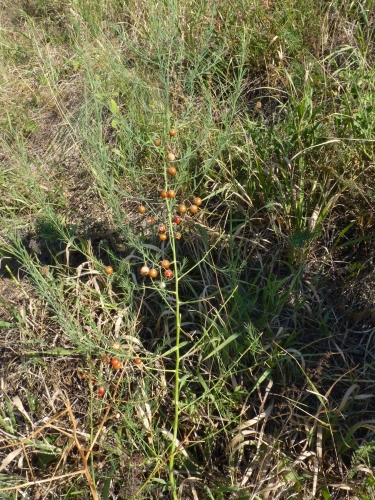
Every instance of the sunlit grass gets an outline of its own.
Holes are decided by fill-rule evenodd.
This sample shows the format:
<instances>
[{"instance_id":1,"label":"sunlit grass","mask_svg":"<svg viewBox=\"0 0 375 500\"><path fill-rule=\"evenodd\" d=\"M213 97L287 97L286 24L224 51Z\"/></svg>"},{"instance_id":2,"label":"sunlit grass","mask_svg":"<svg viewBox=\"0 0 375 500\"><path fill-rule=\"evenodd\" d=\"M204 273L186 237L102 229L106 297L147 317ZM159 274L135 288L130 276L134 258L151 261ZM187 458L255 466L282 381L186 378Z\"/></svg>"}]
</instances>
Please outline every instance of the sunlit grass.
<instances>
[{"instance_id":1,"label":"sunlit grass","mask_svg":"<svg viewBox=\"0 0 375 500\"><path fill-rule=\"evenodd\" d=\"M372 498L374 478L372 404L373 322L371 268L373 248L374 159L373 72L371 1L357 7L345 1L320 6L313 2L174 2L95 2L80 0L69 4L42 1L17 3L3 16L1 150L1 304L0 337L7 365L0 408L0 427L3 431L0 466L0 491L13 500L17 491L36 496L56 491L60 498L181 498L247 499L270 498ZM172 222L180 202L190 206L195 195L203 199L198 214L183 214L181 225ZM139 270L143 264L158 270L157 278L142 277ZM177 176L167 175L169 152L174 152ZM160 260L169 258L175 277L167 279ZM177 191L176 198L165 201L159 196L162 189ZM119 357L123 369L115 371L105 358ZM162 244L157 226L165 223L169 240ZM105 274L108 264L115 272ZM138 213L140 203L147 214Z\"/></svg>"}]
</instances>

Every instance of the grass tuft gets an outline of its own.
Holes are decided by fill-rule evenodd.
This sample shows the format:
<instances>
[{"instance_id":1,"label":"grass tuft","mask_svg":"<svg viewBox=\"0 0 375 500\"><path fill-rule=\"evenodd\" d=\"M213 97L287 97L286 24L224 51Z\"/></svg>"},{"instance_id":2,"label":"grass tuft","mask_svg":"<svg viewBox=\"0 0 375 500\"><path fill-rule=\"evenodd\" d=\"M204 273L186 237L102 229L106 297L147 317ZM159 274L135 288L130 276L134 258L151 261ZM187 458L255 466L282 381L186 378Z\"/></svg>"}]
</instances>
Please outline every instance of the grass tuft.
<instances>
[{"instance_id":1,"label":"grass tuft","mask_svg":"<svg viewBox=\"0 0 375 500\"><path fill-rule=\"evenodd\" d=\"M237 500L277 498L370 499L374 497L373 347L375 299L373 281L374 220L374 18L370 0L357 4L344 0L321 5L311 1L173 1L30 1L16 0L1 13L1 114L0 348L2 353L0 408L0 498L149 498ZM190 210L196 196L203 200L196 210ZM176 194L162 199L162 190Z\"/></svg>"}]
</instances>

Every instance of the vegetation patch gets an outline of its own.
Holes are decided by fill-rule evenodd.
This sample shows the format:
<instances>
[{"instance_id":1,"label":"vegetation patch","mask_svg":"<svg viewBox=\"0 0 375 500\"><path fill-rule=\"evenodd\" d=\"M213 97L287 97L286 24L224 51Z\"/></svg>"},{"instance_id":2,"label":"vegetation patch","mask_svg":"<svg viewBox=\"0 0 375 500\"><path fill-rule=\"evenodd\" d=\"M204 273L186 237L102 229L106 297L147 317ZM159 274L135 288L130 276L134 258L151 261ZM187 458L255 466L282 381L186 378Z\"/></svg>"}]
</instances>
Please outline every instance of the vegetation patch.
<instances>
[{"instance_id":1,"label":"vegetation patch","mask_svg":"<svg viewBox=\"0 0 375 500\"><path fill-rule=\"evenodd\" d=\"M372 2L252 1L107 1L77 0L70 2L17 0L2 12L1 48L0 187L1 198L0 263L0 498L162 499L373 499L375 492L373 338L375 330L374 256L374 18Z\"/></svg>"}]
</instances>

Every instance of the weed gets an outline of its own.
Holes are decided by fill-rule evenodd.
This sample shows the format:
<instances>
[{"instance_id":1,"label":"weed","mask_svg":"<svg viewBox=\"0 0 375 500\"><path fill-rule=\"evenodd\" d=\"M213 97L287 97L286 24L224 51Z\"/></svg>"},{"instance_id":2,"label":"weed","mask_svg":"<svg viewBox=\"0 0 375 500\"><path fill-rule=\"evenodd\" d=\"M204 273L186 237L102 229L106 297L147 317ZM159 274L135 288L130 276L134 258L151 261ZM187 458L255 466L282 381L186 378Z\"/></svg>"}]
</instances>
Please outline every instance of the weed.
<instances>
[{"instance_id":1,"label":"weed","mask_svg":"<svg viewBox=\"0 0 375 500\"><path fill-rule=\"evenodd\" d=\"M370 498L374 495L373 452L373 265L374 197L373 42L374 32L371 2L279 2L168 0L155 4L148 0L93 2L19 1L3 12L1 121L0 346L2 353L0 411L0 490L4 498L16 498L18 493L33 498L172 498L251 499L270 498Z\"/></svg>"}]
</instances>

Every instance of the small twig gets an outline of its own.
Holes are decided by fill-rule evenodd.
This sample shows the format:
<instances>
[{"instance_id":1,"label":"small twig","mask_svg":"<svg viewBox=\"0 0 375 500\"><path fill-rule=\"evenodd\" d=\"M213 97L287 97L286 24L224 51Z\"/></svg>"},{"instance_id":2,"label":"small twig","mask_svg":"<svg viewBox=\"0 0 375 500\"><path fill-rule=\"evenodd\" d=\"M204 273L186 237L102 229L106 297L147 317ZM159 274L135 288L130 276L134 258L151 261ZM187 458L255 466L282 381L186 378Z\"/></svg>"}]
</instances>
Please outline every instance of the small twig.
<instances>
[{"instance_id":1,"label":"small twig","mask_svg":"<svg viewBox=\"0 0 375 500\"><path fill-rule=\"evenodd\" d=\"M100 500L98 495L92 478L89 471L87 463L88 456L90 455L90 451L85 457L85 455L80 445L77 435L76 427L76 423L71 407L70 402L68 396L66 402L69 415L72 422L74 439L76 446L80 454L84 468L84 473L88 482L92 496L94 500Z\"/></svg>"},{"instance_id":2,"label":"small twig","mask_svg":"<svg viewBox=\"0 0 375 500\"><path fill-rule=\"evenodd\" d=\"M30 463L24 443L22 443L22 447L24 455L28 465L31 476L34 482L36 479L33 472L33 469Z\"/></svg>"},{"instance_id":3,"label":"small twig","mask_svg":"<svg viewBox=\"0 0 375 500\"><path fill-rule=\"evenodd\" d=\"M21 445L24 443L26 443L38 434L44 429L49 426L52 422L58 419L66 413L69 411L66 409L54 417L47 423L40 428L35 431L27 437L21 440L11 444L3 446L0 447L0 450L3 449Z\"/></svg>"},{"instance_id":4,"label":"small twig","mask_svg":"<svg viewBox=\"0 0 375 500\"><path fill-rule=\"evenodd\" d=\"M111 399L103 418L100 424L96 434L86 455L86 461L87 461L90 455L95 444L99 437L103 427L106 421L110 411L115 401L115 399L118 389L119 386L122 381L124 375L124 371L123 369L118 380Z\"/></svg>"},{"instance_id":5,"label":"small twig","mask_svg":"<svg viewBox=\"0 0 375 500\"><path fill-rule=\"evenodd\" d=\"M23 488L25 488L29 486L34 486L40 484L73 476L83 474L85 473L85 470L81 470L74 472L65 474L58 476L54 476L54 477L36 481L30 481L26 483L22 483L22 484L10 487L2 488L1 487L0 492L5 491L17 490Z\"/></svg>"},{"instance_id":6,"label":"small twig","mask_svg":"<svg viewBox=\"0 0 375 500\"><path fill-rule=\"evenodd\" d=\"M30 299L30 297L24 289L20 283L17 279L13 274L7 264L5 267L7 271L10 275L12 279L25 296L29 301Z\"/></svg>"}]
</instances>

